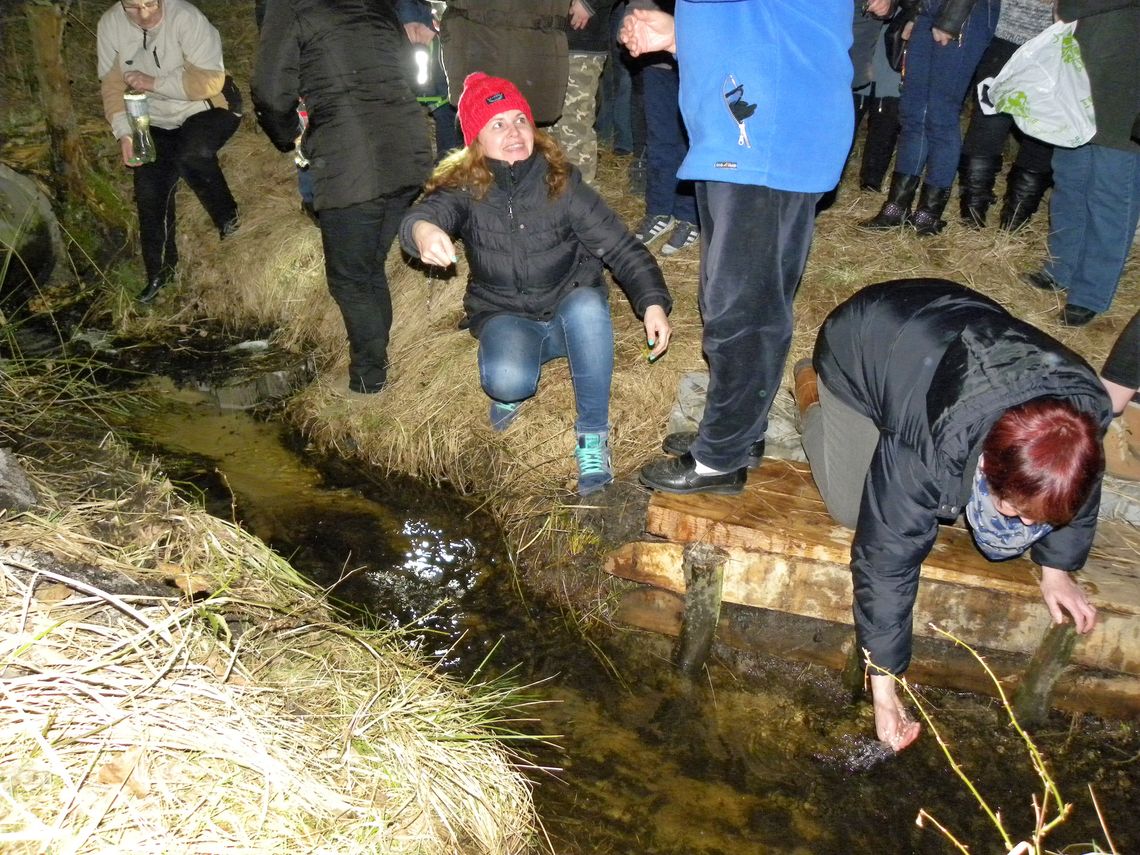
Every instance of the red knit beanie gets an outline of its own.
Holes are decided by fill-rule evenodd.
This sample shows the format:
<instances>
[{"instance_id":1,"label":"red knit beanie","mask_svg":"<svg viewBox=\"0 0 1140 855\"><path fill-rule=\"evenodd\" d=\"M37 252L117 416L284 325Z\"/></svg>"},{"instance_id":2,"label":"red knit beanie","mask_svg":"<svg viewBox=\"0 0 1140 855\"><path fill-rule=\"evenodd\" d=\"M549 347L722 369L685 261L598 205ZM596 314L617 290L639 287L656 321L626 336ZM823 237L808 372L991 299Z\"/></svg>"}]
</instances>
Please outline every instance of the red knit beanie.
<instances>
[{"instance_id":1,"label":"red knit beanie","mask_svg":"<svg viewBox=\"0 0 1140 855\"><path fill-rule=\"evenodd\" d=\"M530 105L515 85L506 79L493 77L481 72L473 72L465 78L463 90L458 103L458 115L466 147L470 145L493 116L511 110L519 110L526 115L533 127L534 121Z\"/></svg>"}]
</instances>

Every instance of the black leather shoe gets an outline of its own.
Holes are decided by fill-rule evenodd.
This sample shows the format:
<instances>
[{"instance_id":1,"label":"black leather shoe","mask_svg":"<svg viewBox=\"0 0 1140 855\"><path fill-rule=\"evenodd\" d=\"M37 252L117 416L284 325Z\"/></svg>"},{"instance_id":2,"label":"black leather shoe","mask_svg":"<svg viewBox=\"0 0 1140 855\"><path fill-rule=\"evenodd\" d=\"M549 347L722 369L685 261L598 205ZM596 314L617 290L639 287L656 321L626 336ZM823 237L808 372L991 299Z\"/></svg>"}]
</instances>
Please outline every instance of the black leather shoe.
<instances>
[{"instance_id":1,"label":"black leather shoe","mask_svg":"<svg viewBox=\"0 0 1140 855\"><path fill-rule=\"evenodd\" d=\"M687 453L697 436L697 432L693 431L669 433L662 442L662 450L666 453L673 456L681 456ZM757 469L761 464L765 448L765 440L761 439L755 442L750 446L746 465L748 469Z\"/></svg>"},{"instance_id":2,"label":"black leather shoe","mask_svg":"<svg viewBox=\"0 0 1140 855\"><path fill-rule=\"evenodd\" d=\"M149 304L156 298L159 292L168 283L169 278L163 275L159 275L150 279L147 285L144 289L137 297L137 301L144 304Z\"/></svg>"},{"instance_id":3,"label":"black leather shoe","mask_svg":"<svg viewBox=\"0 0 1140 855\"><path fill-rule=\"evenodd\" d=\"M1066 305L1063 309L1060 315L1060 320L1064 325L1072 327L1078 327L1087 325L1098 313L1088 308L1075 305Z\"/></svg>"},{"instance_id":4,"label":"black leather shoe","mask_svg":"<svg viewBox=\"0 0 1140 855\"><path fill-rule=\"evenodd\" d=\"M1044 270L1024 272L1020 277L1021 281L1035 288L1042 290L1056 292L1063 291L1066 289Z\"/></svg>"},{"instance_id":5,"label":"black leather shoe","mask_svg":"<svg viewBox=\"0 0 1140 855\"><path fill-rule=\"evenodd\" d=\"M747 479L747 470L744 466L731 472L705 475L700 475L695 472L696 462L690 453L686 453L679 457L668 457L657 460L643 467L639 474L640 484L662 492L683 494L704 492L726 494L737 494L742 491Z\"/></svg>"}]
</instances>

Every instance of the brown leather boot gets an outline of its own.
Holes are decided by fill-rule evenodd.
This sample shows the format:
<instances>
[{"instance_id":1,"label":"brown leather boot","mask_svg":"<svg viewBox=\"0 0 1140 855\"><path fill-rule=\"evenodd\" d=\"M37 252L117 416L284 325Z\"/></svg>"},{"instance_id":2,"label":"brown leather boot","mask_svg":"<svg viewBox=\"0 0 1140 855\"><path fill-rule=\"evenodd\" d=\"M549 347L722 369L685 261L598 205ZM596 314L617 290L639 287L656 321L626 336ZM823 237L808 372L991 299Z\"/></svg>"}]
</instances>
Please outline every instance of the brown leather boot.
<instances>
[{"instance_id":1,"label":"brown leather boot","mask_svg":"<svg viewBox=\"0 0 1140 855\"><path fill-rule=\"evenodd\" d=\"M798 361L793 368L793 394L797 409L797 429L802 423L804 415L809 408L819 403L818 386L818 379L810 358L806 358Z\"/></svg>"},{"instance_id":2,"label":"brown leather boot","mask_svg":"<svg viewBox=\"0 0 1140 855\"><path fill-rule=\"evenodd\" d=\"M1120 416L1111 423L1104 440L1106 473L1126 480L1140 480L1140 404L1130 402Z\"/></svg>"}]
</instances>

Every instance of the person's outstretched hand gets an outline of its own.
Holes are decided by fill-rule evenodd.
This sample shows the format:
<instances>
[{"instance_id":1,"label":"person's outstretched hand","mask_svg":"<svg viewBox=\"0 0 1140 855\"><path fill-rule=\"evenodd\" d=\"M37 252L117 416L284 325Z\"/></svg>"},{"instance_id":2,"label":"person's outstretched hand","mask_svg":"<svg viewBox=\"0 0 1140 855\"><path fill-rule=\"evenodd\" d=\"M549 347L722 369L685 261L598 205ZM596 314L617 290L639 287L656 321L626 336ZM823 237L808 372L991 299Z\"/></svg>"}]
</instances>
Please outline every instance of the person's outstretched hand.
<instances>
[{"instance_id":1,"label":"person's outstretched hand","mask_svg":"<svg viewBox=\"0 0 1140 855\"><path fill-rule=\"evenodd\" d=\"M654 10L636 9L628 13L622 23L619 35L619 39L627 48L632 56L636 57L646 53L651 53L660 51L675 52L675 34L673 17L666 13Z\"/></svg>"},{"instance_id":2,"label":"person's outstretched hand","mask_svg":"<svg viewBox=\"0 0 1140 855\"><path fill-rule=\"evenodd\" d=\"M897 753L910 746L918 737L921 731L920 723L912 719L897 695L894 677L887 675L877 674L870 676L872 691L876 731L877 738Z\"/></svg>"},{"instance_id":3,"label":"person's outstretched hand","mask_svg":"<svg viewBox=\"0 0 1140 855\"><path fill-rule=\"evenodd\" d=\"M647 308L644 315L644 325L647 343L652 349L648 357L650 362L655 361L667 350L671 335L671 327L664 309L659 305L654 304Z\"/></svg>"},{"instance_id":4,"label":"person's outstretched hand","mask_svg":"<svg viewBox=\"0 0 1140 855\"><path fill-rule=\"evenodd\" d=\"M1077 584L1071 573L1043 565L1040 586L1043 597L1055 624L1066 623L1066 615L1071 617L1076 630L1083 635L1095 627L1097 616L1096 608L1092 605L1083 589Z\"/></svg>"},{"instance_id":5,"label":"person's outstretched hand","mask_svg":"<svg viewBox=\"0 0 1140 855\"><path fill-rule=\"evenodd\" d=\"M413 225L412 236L421 260L425 263L441 267L447 267L457 262L457 254L453 243L449 235L439 227L425 220L420 220Z\"/></svg>"}]
</instances>

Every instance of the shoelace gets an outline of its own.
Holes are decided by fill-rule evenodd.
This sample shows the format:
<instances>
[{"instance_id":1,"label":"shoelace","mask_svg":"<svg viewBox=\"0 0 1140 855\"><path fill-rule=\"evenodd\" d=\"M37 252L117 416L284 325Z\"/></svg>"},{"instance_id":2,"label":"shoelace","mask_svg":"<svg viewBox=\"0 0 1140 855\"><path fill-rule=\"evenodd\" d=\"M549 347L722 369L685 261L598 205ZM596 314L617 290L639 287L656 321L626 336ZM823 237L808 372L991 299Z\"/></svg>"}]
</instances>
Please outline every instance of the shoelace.
<instances>
[{"instance_id":1,"label":"shoelace","mask_svg":"<svg viewBox=\"0 0 1140 855\"><path fill-rule=\"evenodd\" d=\"M608 473L609 469L607 458L607 447L598 434L580 436L576 456L580 474L583 475Z\"/></svg>"}]
</instances>

